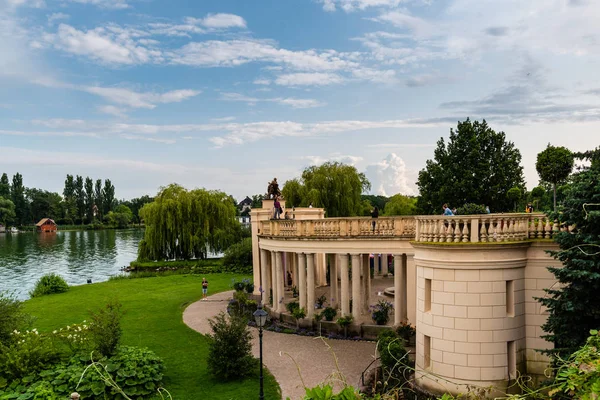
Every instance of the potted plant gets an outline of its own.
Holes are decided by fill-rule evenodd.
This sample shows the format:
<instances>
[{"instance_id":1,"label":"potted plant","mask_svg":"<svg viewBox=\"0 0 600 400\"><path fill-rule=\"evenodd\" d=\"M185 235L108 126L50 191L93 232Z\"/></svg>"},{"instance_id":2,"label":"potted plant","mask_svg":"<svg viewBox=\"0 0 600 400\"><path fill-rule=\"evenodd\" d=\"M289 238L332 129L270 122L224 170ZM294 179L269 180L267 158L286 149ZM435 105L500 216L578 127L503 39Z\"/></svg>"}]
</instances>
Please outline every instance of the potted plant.
<instances>
[{"instance_id":1,"label":"potted plant","mask_svg":"<svg viewBox=\"0 0 600 400\"><path fill-rule=\"evenodd\" d=\"M248 279L244 279L243 281L245 285L245 288L246 292L250 294L253 293L254 289L254 285L253 282Z\"/></svg>"},{"instance_id":2,"label":"potted plant","mask_svg":"<svg viewBox=\"0 0 600 400\"><path fill-rule=\"evenodd\" d=\"M331 307L326 307L322 312L322 314L326 321L333 321L337 314L337 310Z\"/></svg>"},{"instance_id":3,"label":"potted plant","mask_svg":"<svg viewBox=\"0 0 600 400\"><path fill-rule=\"evenodd\" d=\"M321 326L321 322L324 316L323 317L323 312L319 313L315 313L313 319L314 317L315 322L318 324L319 336L322 336Z\"/></svg>"},{"instance_id":4,"label":"potted plant","mask_svg":"<svg viewBox=\"0 0 600 400\"><path fill-rule=\"evenodd\" d=\"M392 303L388 302L384 300L379 300L377 304L373 306L370 306L372 319L378 325L386 325L389 320L389 315L393 307Z\"/></svg>"},{"instance_id":5,"label":"potted plant","mask_svg":"<svg viewBox=\"0 0 600 400\"><path fill-rule=\"evenodd\" d=\"M338 318L337 322L339 326L343 328L344 330L344 337L347 337L347 327L352 323L353 319L354 318L350 315L347 316Z\"/></svg>"},{"instance_id":6,"label":"potted plant","mask_svg":"<svg viewBox=\"0 0 600 400\"><path fill-rule=\"evenodd\" d=\"M318 309L322 309L324 304L325 304L326 300L327 299L325 295L322 295L316 299L316 308Z\"/></svg>"},{"instance_id":7,"label":"potted plant","mask_svg":"<svg viewBox=\"0 0 600 400\"><path fill-rule=\"evenodd\" d=\"M292 315L294 315L294 311L300 308L299 303L294 301L287 303L285 306L288 312Z\"/></svg>"},{"instance_id":8,"label":"potted plant","mask_svg":"<svg viewBox=\"0 0 600 400\"><path fill-rule=\"evenodd\" d=\"M293 285L295 286L292 286L291 291L292 289L292 296L295 298L299 297L299 294L297 286Z\"/></svg>"},{"instance_id":9,"label":"potted plant","mask_svg":"<svg viewBox=\"0 0 600 400\"><path fill-rule=\"evenodd\" d=\"M296 307L292 313L293 316L296 320L297 329L299 329L299 322L300 320L305 318L306 316L306 312L304 308L300 308L298 307L297 309Z\"/></svg>"},{"instance_id":10,"label":"potted plant","mask_svg":"<svg viewBox=\"0 0 600 400\"><path fill-rule=\"evenodd\" d=\"M400 337L404 339L405 343L406 346L410 346L412 342L413 343L416 336L416 330L413 326L408 323L402 323L396 328L396 332Z\"/></svg>"}]
</instances>

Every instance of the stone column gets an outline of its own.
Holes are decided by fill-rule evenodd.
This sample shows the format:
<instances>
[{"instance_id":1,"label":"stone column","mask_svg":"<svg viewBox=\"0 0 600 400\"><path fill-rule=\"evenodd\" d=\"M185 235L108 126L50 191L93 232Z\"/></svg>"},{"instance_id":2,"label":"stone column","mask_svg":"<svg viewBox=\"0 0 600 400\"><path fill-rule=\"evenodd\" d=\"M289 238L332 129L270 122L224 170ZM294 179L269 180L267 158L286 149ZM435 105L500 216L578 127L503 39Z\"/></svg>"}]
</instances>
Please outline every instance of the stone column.
<instances>
[{"instance_id":1,"label":"stone column","mask_svg":"<svg viewBox=\"0 0 600 400\"><path fill-rule=\"evenodd\" d=\"M368 292L368 287L369 281L368 279L370 274L369 268L368 259L365 259L364 255L360 255L361 273L361 285L362 299L361 303L362 307L362 314L368 314L369 303Z\"/></svg>"},{"instance_id":2,"label":"stone column","mask_svg":"<svg viewBox=\"0 0 600 400\"><path fill-rule=\"evenodd\" d=\"M350 296L349 287L348 254L342 254L339 256L340 262L341 286L341 291L340 295L341 301L341 315L346 316L350 314L349 305L349 298Z\"/></svg>"},{"instance_id":3,"label":"stone column","mask_svg":"<svg viewBox=\"0 0 600 400\"><path fill-rule=\"evenodd\" d=\"M271 251L271 264L270 262L271 270L270 278L271 283L270 287L272 291L272 298L271 305L274 312L277 308L278 290L277 282L276 263L276 253Z\"/></svg>"},{"instance_id":4,"label":"stone column","mask_svg":"<svg viewBox=\"0 0 600 400\"><path fill-rule=\"evenodd\" d=\"M299 273L298 262L298 258L295 253L291 253L293 254L293 259L292 263L293 267L293 283L298 289L299 283Z\"/></svg>"},{"instance_id":5,"label":"stone column","mask_svg":"<svg viewBox=\"0 0 600 400\"><path fill-rule=\"evenodd\" d=\"M406 287L407 299L407 317L408 321L411 325L416 326L416 296L417 276L415 263L414 259L414 255L407 255L407 264L406 262L407 269L406 273L407 283Z\"/></svg>"},{"instance_id":6,"label":"stone column","mask_svg":"<svg viewBox=\"0 0 600 400\"><path fill-rule=\"evenodd\" d=\"M315 254L307 254L307 293L306 316L308 319L312 319L314 313L315 297Z\"/></svg>"},{"instance_id":7,"label":"stone column","mask_svg":"<svg viewBox=\"0 0 600 400\"><path fill-rule=\"evenodd\" d=\"M371 303L372 289L371 285L370 266L370 255L368 254L364 254L363 257L363 261L365 264L365 270L367 274L366 277L365 291L364 295L366 299L367 308L368 310L368 305L372 304Z\"/></svg>"},{"instance_id":8,"label":"stone column","mask_svg":"<svg viewBox=\"0 0 600 400\"><path fill-rule=\"evenodd\" d=\"M374 254L374 277L381 276L380 265L380 261L379 254L375 253Z\"/></svg>"},{"instance_id":9,"label":"stone column","mask_svg":"<svg viewBox=\"0 0 600 400\"><path fill-rule=\"evenodd\" d=\"M405 255L394 255L394 325L399 325L406 320L406 266L405 264L406 260Z\"/></svg>"},{"instance_id":10,"label":"stone column","mask_svg":"<svg viewBox=\"0 0 600 400\"><path fill-rule=\"evenodd\" d=\"M338 280L337 266L338 266L338 254L330 254L330 297L329 301L332 308L336 308L339 303Z\"/></svg>"},{"instance_id":11,"label":"stone column","mask_svg":"<svg viewBox=\"0 0 600 400\"><path fill-rule=\"evenodd\" d=\"M260 251L261 281L260 285L261 287L261 301L264 305L268 300L269 293L268 290L268 271L267 273L268 265L268 252L262 248Z\"/></svg>"},{"instance_id":12,"label":"stone column","mask_svg":"<svg viewBox=\"0 0 600 400\"><path fill-rule=\"evenodd\" d=\"M282 252L275 252L276 262L276 266L277 292L278 296L276 300L276 308L277 312L281 313L281 312L285 311L284 296L285 298L284 285L284 281L283 276L284 272L282 262Z\"/></svg>"},{"instance_id":13,"label":"stone column","mask_svg":"<svg viewBox=\"0 0 600 400\"><path fill-rule=\"evenodd\" d=\"M386 254L381 254L381 264L382 274L384 277L388 275L388 255Z\"/></svg>"},{"instance_id":14,"label":"stone column","mask_svg":"<svg viewBox=\"0 0 600 400\"><path fill-rule=\"evenodd\" d=\"M306 288L307 284L306 279L307 275L306 274L306 255L302 253L298 253L298 269L299 273L298 278L299 286L298 291L299 289L299 304L300 308L306 309L307 296L307 292Z\"/></svg>"},{"instance_id":15,"label":"stone column","mask_svg":"<svg viewBox=\"0 0 600 400\"><path fill-rule=\"evenodd\" d=\"M361 313L360 311L362 298L361 299L360 262L360 254L352 254L352 260L351 264L352 270L352 315L355 322L359 320Z\"/></svg>"}]
</instances>

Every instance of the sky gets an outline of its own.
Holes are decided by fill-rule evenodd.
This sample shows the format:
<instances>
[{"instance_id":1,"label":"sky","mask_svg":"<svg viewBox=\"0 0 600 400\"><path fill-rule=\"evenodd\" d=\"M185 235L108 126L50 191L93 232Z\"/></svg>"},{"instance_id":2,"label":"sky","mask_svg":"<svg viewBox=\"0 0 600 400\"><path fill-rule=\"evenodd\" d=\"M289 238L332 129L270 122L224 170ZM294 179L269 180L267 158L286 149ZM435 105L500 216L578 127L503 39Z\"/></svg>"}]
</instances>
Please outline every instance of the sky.
<instances>
[{"instance_id":1,"label":"sky","mask_svg":"<svg viewBox=\"0 0 600 400\"><path fill-rule=\"evenodd\" d=\"M237 198L264 192L273 176L281 183L300 175L305 167L327 161L349 162L370 179L374 195L417 194L417 174L433 156L436 142L464 119L486 119L494 130L503 132L520 149L528 188L538 185L535 156L550 143L579 151L600 146L600 2L593 0L187 0L0 0L0 172L23 174L25 186L62 192L66 173L112 180L120 199L156 193L159 187L175 182L189 188L221 189Z\"/></svg>"}]
</instances>

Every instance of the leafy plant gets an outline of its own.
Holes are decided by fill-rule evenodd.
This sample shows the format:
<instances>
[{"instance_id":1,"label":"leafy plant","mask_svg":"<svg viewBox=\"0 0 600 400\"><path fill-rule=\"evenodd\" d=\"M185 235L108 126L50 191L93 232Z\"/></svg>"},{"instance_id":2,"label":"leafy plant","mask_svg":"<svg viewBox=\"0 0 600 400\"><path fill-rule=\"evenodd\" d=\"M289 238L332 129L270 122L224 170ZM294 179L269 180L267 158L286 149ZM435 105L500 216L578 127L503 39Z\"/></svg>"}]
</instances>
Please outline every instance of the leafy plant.
<instances>
[{"instance_id":1,"label":"leafy plant","mask_svg":"<svg viewBox=\"0 0 600 400\"><path fill-rule=\"evenodd\" d=\"M90 313L90 317L91 321L89 325L90 336L94 347L101 355L108 357L115 354L121 338L122 332L120 320L123 314L121 304L117 302L110 302L102 309Z\"/></svg>"},{"instance_id":2,"label":"leafy plant","mask_svg":"<svg viewBox=\"0 0 600 400\"><path fill-rule=\"evenodd\" d=\"M306 317L306 312L304 308L295 308L292 314L295 319L298 320L302 319Z\"/></svg>"},{"instance_id":3,"label":"leafy plant","mask_svg":"<svg viewBox=\"0 0 600 400\"><path fill-rule=\"evenodd\" d=\"M292 286L292 296L295 298L299 296L299 292L297 286L293 285L295 286Z\"/></svg>"},{"instance_id":4,"label":"leafy plant","mask_svg":"<svg viewBox=\"0 0 600 400\"><path fill-rule=\"evenodd\" d=\"M227 310L229 315L235 318L240 318L249 321L253 320L253 314L257 307L257 301L248 299L247 293L243 291L236 291L233 295L233 299L229 303Z\"/></svg>"},{"instance_id":5,"label":"leafy plant","mask_svg":"<svg viewBox=\"0 0 600 400\"><path fill-rule=\"evenodd\" d=\"M337 323L338 325L344 329L344 335L346 338L347 334L347 327L352 323L353 319L354 318L350 315L346 316L345 316L338 318Z\"/></svg>"},{"instance_id":6,"label":"leafy plant","mask_svg":"<svg viewBox=\"0 0 600 400\"><path fill-rule=\"evenodd\" d=\"M8 345L0 344L0 376L4 377L9 381L21 379L29 375L37 373L47 367L60 361L61 357L61 352L54 343L49 335L42 335L35 329L30 331L22 332L17 331L13 332L13 338Z\"/></svg>"},{"instance_id":7,"label":"leafy plant","mask_svg":"<svg viewBox=\"0 0 600 400\"><path fill-rule=\"evenodd\" d=\"M486 214L487 212L485 206L483 205L471 203L467 203L457 209L457 214L460 215L471 215Z\"/></svg>"},{"instance_id":8,"label":"leafy plant","mask_svg":"<svg viewBox=\"0 0 600 400\"><path fill-rule=\"evenodd\" d=\"M246 278L245 287L246 292L250 294L253 293L254 289L254 285L252 281Z\"/></svg>"},{"instance_id":9,"label":"leafy plant","mask_svg":"<svg viewBox=\"0 0 600 400\"><path fill-rule=\"evenodd\" d=\"M69 287L65 280L60 276L54 273L50 273L43 276L37 281L35 287L30 293L30 297L37 297L50 294L61 293L66 292L69 288Z\"/></svg>"},{"instance_id":10,"label":"leafy plant","mask_svg":"<svg viewBox=\"0 0 600 400\"><path fill-rule=\"evenodd\" d=\"M306 394L303 400L360 400L361 397L357 389L350 386L346 386L339 393L335 394L333 392L333 387L328 384L320 386L317 386L313 388L306 388Z\"/></svg>"},{"instance_id":11,"label":"leafy plant","mask_svg":"<svg viewBox=\"0 0 600 400\"><path fill-rule=\"evenodd\" d=\"M12 294L8 292L0 292L0 344L6 344L13 339L12 332L21 330L27 327L31 321L31 319L23 310L23 303Z\"/></svg>"},{"instance_id":12,"label":"leafy plant","mask_svg":"<svg viewBox=\"0 0 600 400\"><path fill-rule=\"evenodd\" d=\"M232 279L232 286L236 292L241 292L245 290L247 285L248 279L244 279L240 281L236 281L235 279Z\"/></svg>"},{"instance_id":13,"label":"leafy plant","mask_svg":"<svg viewBox=\"0 0 600 400\"><path fill-rule=\"evenodd\" d=\"M295 310L299 309L300 307L298 302L294 301L287 303L285 306L288 312L293 315Z\"/></svg>"},{"instance_id":14,"label":"leafy plant","mask_svg":"<svg viewBox=\"0 0 600 400\"><path fill-rule=\"evenodd\" d=\"M327 299L328 298L324 295L320 295L316 300L316 308L318 309L322 309L324 304L326 303Z\"/></svg>"},{"instance_id":15,"label":"leafy plant","mask_svg":"<svg viewBox=\"0 0 600 400\"><path fill-rule=\"evenodd\" d=\"M396 329L396 333L408 343L412 337L416 336L416 329L409 323L401 323Z\"/></svg>"},{"instance_id":16,"label":"leafy plant","mask_svg":"<svg viewBox=\"0 0 600 400\"><path fill-rule=\"evenodd\" d=\"M241 273L252 273L252 242L251 238L245 238L239 243L233 244L226 249L223 258L223 264L226 271Z\"/></svg>"},{"instance_id":17,"label":"leafy plant","mask_svg":"<svg viewBox=\"0 0 600 400\"><path fill-rule=\"evenodd\" d=\"M255 373L258 365L257 360L252 357L251 350L251 342L252 336L247 326L247 323L243 319L232 317L228 319L224 313L220 313L215 318L208 320L214 335L211 335L212 341L209 346L209 353L207 362L209 370L213 375L219 379L229 380L242 378Z\"/></svg>"},{"instance_id":18,"label":"leafy plant","mask_svg":"<svg viewBox=\"0 0 600 400\"><path fill-rule=\"evenodd\" d=\"M389 320L389 315L393 307L392 303L388 302L384 300L379 300L377 304L369 307L371 312L371 316L374 322L378 325L386 325Z\"/></svg>"},{"instance_id":19,"label":"leafy plant","mask_svg":"<svg viewBox=\"0 0 600 400\"><path fill-rule=\"evenodd\" d=\"M331 307L326 307L322 312L322 314L324 317L326 321L333 321L337 314L337 310Z\"/></svg>"}]
</instances>

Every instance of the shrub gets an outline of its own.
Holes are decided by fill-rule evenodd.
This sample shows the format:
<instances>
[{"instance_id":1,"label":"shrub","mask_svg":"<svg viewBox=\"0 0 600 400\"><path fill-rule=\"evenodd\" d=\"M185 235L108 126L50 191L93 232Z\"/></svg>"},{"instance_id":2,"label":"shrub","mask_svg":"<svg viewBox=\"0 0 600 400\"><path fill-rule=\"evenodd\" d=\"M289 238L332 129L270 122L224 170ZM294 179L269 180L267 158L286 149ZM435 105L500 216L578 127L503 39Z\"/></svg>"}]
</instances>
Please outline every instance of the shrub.
<instances>
[{"instance_id":1,"label":"shrub","mask_svg":"<svg viewBox=\"0 0 600 400\"><path fill-rule=\"evenodd\" d=\"M251 238L245 238L239 243L232 245L225 251L223 259L223 264L226 271L241 273L251 273L253 264L252 255L252 242Z\"/></svg>"},{"instance_id":2,"label":"shrub","mask_svg":"<svg viewBox=\"0 0 600 400\"><path fill-rule=\"evenodd\" d=\"M14 296L14 294L7 292L0 292L0 344L8 344L13 337L10 333L21 330L26 328L30 322L31 318L23 312L23 303Z\"/></svg>"},{"instance_id":3,"label":"shrub","mask_svg":"<svg viewBox=\"0 0 600 400\"><path fill-rule=\"evenodd\" d=\"M306 312L304 308L296 308L293 312L292 314L295 319L298 320L302 319L306 317Z\"/></svg>"},{"instance_id":4,"label":"shrub","mask_svg":"<svg viewBox=\"0 0 600 400\"><path fill-rule=\"evenodd\" d=\"M391 303L384 300L379 300L377 304L369 307L371 312L372 319L378 325L386 325L389 320L389 316L390 312L393 308L393 306Z\"/></svg>"},{"instance_id":5,"label":"shrub","mask_svg":"<svg viewBox=\"0 0 600 400\"><path fill-rule=\"evenodd\" d=\"M395 368L396 364L400 363L403 364L409 360L405 357L407 353L403 344L403 339L398 336L393 330L385 330L378 335L378 343L377 348L381 358L381 364L390 371Z\"/></svg>"},{"instance_id":6,"label":"shrub","mask_svg":"<svg viewBox=\"0 0 600 400\"><path fill-rule=\"evenodd\" d=\"M347 327L352 323L353 319L354 318L350 315L346 316L345 316L338 318L337 323L338 325L344 329L344 336L347 336Z\"/></svg>"},{"instance_id":7,"label":"shrub","mask_svg":"<svg viewBox=\"0 0 600 400\"><path fill-rule=\"evenodd\" d=\"M326 321L333 321L337 314L337 310L331 307L326 307L323 311L322 313Z\"/></svg>"},{"instance_id":8,"label":"shrub","mask_svg":"<svg viewBox=\"0 0 600 400\"><path fill-rule=\"evenodd\" d=\"M0 344L0 375L6 378L10 381L24 378L29 375L37 373L47 367L60 361L62 355L50 336L40 334L34 329L31 331L22 332L16 331L12 333L13 339L9 345Z\"/></svg>"},{"instance_id":9,"label":"shrub","mask_svg":"<svg viewBox=\"0 0 600 400\"><path fill-rule=\"evenodd\" d=\"M255 300L249 300L247 294L242 291L236 291L233 296L233 298L229 303L227 310L229 315L235 318L240 318L249 321L253 320L253 314L257 309L257 304Z\"/></svg>"},{"instance_id":10,"label":"shrub","mask_svg":"<svg viewBox=\"0 0 600 400\"><path fill-rule=\"evenodd\" d=\"M252 336L247 326L247 323L243 319L232 317L228 319L224 313L220 313L214 319L210 319L209 323L213 332L212 341L209 346L209 353L207 362L209 371L217 378L227 380L241 378L252 374L256 372L258 364L257 360L252 357L251 352L251 340Z\"/></svg>"},{"instance_id":11,"label":"shrub","mask_svg":"<svg viewBox=\"0 0 600 400\"><path fill-rule=\"evenodd\" d=\"M327 299L325 295L320 295L316 300L316 308L321 309L322 309Z\"/></svg>"},{"instance_id":12,"label":"shrub","mask_svg":"<svg viewBox=\"0 0 600 400\"><path fill-rule=\"evenodd\" d=\"M484 205L482 205L471 203L467 203L457 209L457 214L460 215L468 215L485 214L487 213Z\"/></svg>"},{"instance_id":13,"label":"shrub","mask_svg":"<svg viewBox=\"0 0 600 400\"><path fill-rule=\"evenodd\" d=\"M91 321L89 325L90 336L94 349L98 351L102 356L108 357L114 354L119 344L122 333L120 321L123 314L121 309L122 305L117 302L110 302L102 309L90 313L91 317Z\"/></svg>"},{"instance_id":14,"label":"shrub","mask_svg":"<svg viewBox=\"0 0 600 400\"><path fill-rule=\"evenodd\" d=\"M404 339L407 344L413 336L417 335L416 334L416 330L413 326L408 323L401 323L396 329L396 331L397 335Z\"/></svg>"},{"instance_id":15,"label":"shrub","mask_svg":"<svg viewBox=\"0 0 600 400\"><path fill-rule=\"evenodd\" d=\"M293 301L288 303L285 306L288 312L293 315L295 310L299 309L300 307L298 302Z\"/></svg>"},{"instance_id":16,"label":"shrub","mask_svg":"<svg viewBox=\"0 0 600 400\"><path fill-rule=\"evenodd\" d=\"M69 287L65 280L60 276L54 273L50 273L43 276L37 281L34 289L30 293L31 298L50 294L61 293L66 292L69 288Z\"/></svg>"}]
</instances>

